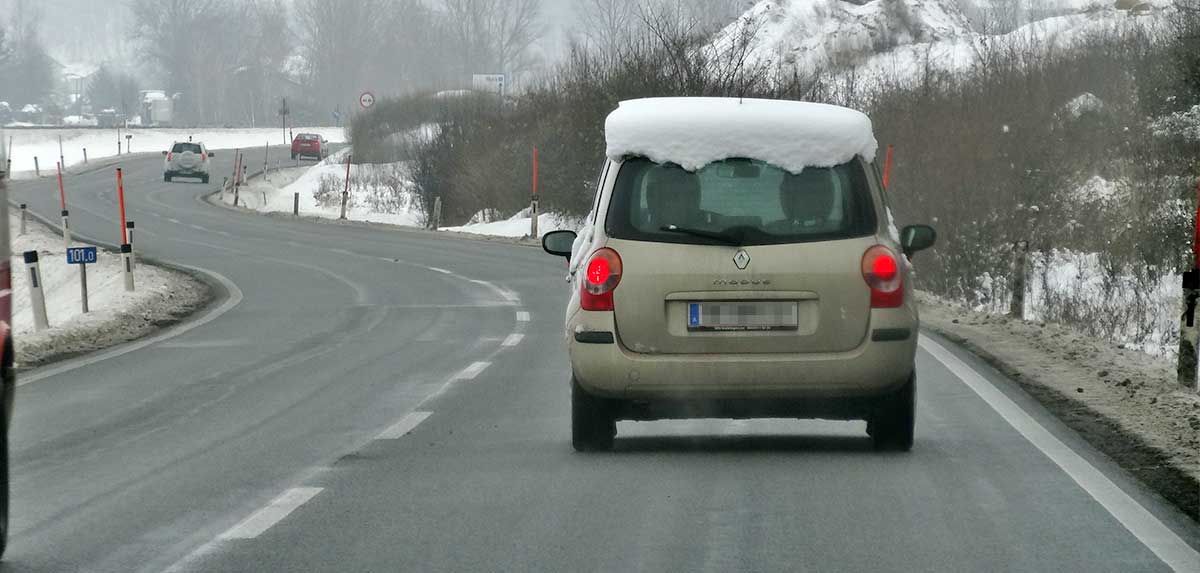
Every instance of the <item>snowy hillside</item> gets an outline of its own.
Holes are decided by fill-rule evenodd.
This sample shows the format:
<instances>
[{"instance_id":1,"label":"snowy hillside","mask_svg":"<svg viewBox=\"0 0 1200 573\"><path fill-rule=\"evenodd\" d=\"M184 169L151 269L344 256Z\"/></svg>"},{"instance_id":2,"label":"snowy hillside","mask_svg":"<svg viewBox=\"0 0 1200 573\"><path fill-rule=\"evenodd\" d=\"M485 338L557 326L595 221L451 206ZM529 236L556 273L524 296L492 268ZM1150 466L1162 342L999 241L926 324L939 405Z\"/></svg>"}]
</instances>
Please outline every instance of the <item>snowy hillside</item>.
<instances>
[{"instance_id":1,"label":"snowy hillside","mask_svg":"<svg viewBox=\"0 0 1200 573\"><path fill-rule=\"evenodd\" d=\"M806 72L855 68L863 80L871 76L910 77L928 66L952 72L969 66L978 50L989 42L1035 38L1047 42L1065 43L1093 32L1136 23L1154 22L1156 13L1167 8L1166 0L1141 3L1144 10L1119 10L1108 0L1051 0L1047 2L1026 3L1000 8L1000 3L989 0L868 0L861 3L843 0L762 0L718 34L712 45L719 50L746 48L749 62L776 64Z\"/></svg>"},{"instance_id":2,"label":"snowy hillside","mask_svg":"<svg viewBox=\"0 0 1200 573\"><path fill-rule=\"evenodd\" d=\"M807 69L854 65L866 55L888 51L900 45L940 41L969 36L973 33L971 23L956 4L931 0L875 0L859 4L838 0L763 0L754 6L737 21L723 30L714 43L719 49L732 47L748 40L752 61L767 61Z\"/></svg>"}]
</instances>

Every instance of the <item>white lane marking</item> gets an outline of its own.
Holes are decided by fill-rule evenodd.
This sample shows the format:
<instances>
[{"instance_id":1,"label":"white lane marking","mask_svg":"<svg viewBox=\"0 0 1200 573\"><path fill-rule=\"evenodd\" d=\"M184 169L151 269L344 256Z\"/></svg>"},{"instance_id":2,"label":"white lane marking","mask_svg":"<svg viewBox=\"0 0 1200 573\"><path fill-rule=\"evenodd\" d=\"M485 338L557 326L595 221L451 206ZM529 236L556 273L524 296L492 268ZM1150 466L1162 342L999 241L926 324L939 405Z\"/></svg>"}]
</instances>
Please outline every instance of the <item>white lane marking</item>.
<instances>
[{"instance_id":1,"label":"white lane marking","mask_svg":"<svg viewBox=\"0 0 1200 573\"><path fill-rule=\"evenodd\" d=\"M471 380L475 378L492 364L489 362L475 362L455 376L455 380Z\"/></svg>"},{"instance_id":2,"label":"white lane marking","mask_svg":"<svg viewBox=\"0 0 1200 573\"><path fill-rule=\"evenodd\" d=\"M516 317L517 321L522 322L530 322L530 313L526 311L516 311Z\"/></svg>"},{"instance_id":3,"label":"white lane marking","mask_svg":"<svg viewBox=\"0 0 1200 573\"><path fill-rule=\"evenodd\" d=\"M175 224L180 224L182 223L178 220L173 218L168 218L167 221L168 221Z\"/></svg>"},{"instance_id":4,"label":"white lane marking","mask_svg":"<svg viewBox=\"0 0 1200 573\"><path fill-rule=\"evenodd\" d=\"M376 438L378 440L396 440L406 435L414 429L425 420L432 415L433 412L423 411L409 413L396 423L379 434Z\"/></svg>"},{"instance_id":5,"label":"white lane marking","mask_svg":"<svg viewBox=\"0 0 1200 573\"><path fill-rule=\"evenodd\" d=\"M243 300L243 294L236 284L219 273L197 267L175 263L174 265L208 275L219 281L228 293L228 298L218 307L196 319L180 323L156 335L91 355L65 361L54 366L41 368L18 376L18 386L23 386L37 381L113 358L177 337L214 320L235 307ZM96 241L84 238L90 242Z\"/></svg>"},{"instance_id":6,"label":"white lane marking","mask_svg":"<svg viewBox=\"0 0 1200 573\"><path fill-rule=\"evenodd\" d=\"M519 345L524 338L524 334L518 333L511 334L503 341L502 346L507 347L513 347Z\"/></svg>"},{"instance_id":7,"label":"white lane marking","mask_svg":"<svg viewBox=\"0 0 1200 573\"><path fill-rule=\"evenodd\" d=\"M188 224L188 227L197 230L208 232L208 229L204 227L194 224Z\"/></svg>"},{"instance_id":8,"label":"white lane marking","mask_svg":"<svg viewBox=\"0 0 1200 573\"><path fill-rule=\"evenodd\" d=\"M269 504L219 536L220 540L252 539L257 537L281 521L298 508L321 492L324 488L301 487L287 490Z\"/></svg>"},{"instance_id":9,"label":"white lane marking","mask_svg":"<svg viewBox=\"0 0 1200 573\"><path fill-rule=\"evenodd\" d=\"M451 275L455 274L450 271L444 269L433 267L427 267L429 270L440 273L448 275Z\"/></svg>"},{"instance_id":10,"label":"white lane marking","mask_svg":"<svg viewBox=\"0 0 1200 573\"><path fill-rule=\"evenodd\" d=\"M939 344L921 335L919 345L969 387L1024 437L1057 465L1151 551L1176 572L1200 572L1200 554L1090 463L1057 438L978 373Z\"/></svg>"},{"instance_id":11,"label":"white lane marking","mask_svg":"<svg viewBox=\"0 0 1200 573\"><path fill-rule=\"evenodd\" d=\"M167 342L160 344L155 348L164 349L196 349L229 348L250 345L250 341L246 339L229 339L227 340L211 340Z\"/></svg>"}]
</instances>

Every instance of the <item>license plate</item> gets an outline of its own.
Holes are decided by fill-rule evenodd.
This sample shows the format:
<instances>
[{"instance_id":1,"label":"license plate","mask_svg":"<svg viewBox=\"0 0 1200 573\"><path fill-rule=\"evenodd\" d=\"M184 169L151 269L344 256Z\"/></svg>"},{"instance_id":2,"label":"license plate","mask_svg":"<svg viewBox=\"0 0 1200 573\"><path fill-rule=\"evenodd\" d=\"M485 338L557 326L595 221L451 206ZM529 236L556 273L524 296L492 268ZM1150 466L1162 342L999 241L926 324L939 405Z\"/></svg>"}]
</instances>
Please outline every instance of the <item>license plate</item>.
<instances>
[{"instance_id":1,"label":"license plate","mask_svg":"<svg viewBox=\"0 0 1200 573\"><path fill-rule=\"evenodd\" d=\"M794 301L722 301L720 302L690 302L687 320L687 329L693 331L753 331L798 330L798 303Z\"/></svg>"}]
</instances>

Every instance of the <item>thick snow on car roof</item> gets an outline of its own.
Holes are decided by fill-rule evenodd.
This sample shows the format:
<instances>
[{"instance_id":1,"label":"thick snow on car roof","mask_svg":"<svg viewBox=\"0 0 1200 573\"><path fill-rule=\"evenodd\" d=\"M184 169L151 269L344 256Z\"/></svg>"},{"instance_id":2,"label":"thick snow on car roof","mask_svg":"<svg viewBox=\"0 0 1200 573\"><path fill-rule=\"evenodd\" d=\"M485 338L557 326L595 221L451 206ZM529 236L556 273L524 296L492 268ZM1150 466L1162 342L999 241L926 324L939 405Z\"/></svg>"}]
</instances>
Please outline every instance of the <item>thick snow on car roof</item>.
<instances>
[{"instance_id":1,"label":"thick snow on car roof","mask_svg":"<svg viewBox=\"0 0 1200 573\"><path fill-rule=\"evenodd\" d=\"M608 117L606 123L607 155L615 160L628 156L643 156L659 163L675 163L689 170L696 170L712 162L730 158L749 158L765 161L797 174L806 167L830 167L844 163L858 155L873 162L878 145L874 136L870 119L862 112L831 105L791 101L727 98L648 98L622 102Z\"/></svg>"}]
</instances>

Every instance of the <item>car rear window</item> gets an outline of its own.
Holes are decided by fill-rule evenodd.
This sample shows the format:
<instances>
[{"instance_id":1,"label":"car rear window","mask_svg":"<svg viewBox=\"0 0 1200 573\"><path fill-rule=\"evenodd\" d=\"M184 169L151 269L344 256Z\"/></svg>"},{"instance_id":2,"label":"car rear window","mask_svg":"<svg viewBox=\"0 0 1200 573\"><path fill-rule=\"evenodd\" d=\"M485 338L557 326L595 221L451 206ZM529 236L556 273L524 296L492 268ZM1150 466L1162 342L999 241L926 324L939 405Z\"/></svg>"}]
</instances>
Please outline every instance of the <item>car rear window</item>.
<instances>
[{"instance_id":1,"label":"car rear window","mask_svg":"<svg viewBox=\"0 0 1200 573\"><path fill-rule=\"evenodd\" d=\"M618 175L606 222L606 233L613 238L667 243L760 245L819 241L864 236L874 233L877 225L868 182L861 162L857 160L831 168L807 168L797 175L758 160L733 159L712 163L693 173L673 164L658 164L643 158L632 158L624 162Z\"/></svg>"},{"instance_id":2,"label":"car rear window","mask_svg":"<svg viewBox=\"0 0 1200 573\"><path fill-rule=\"evenodd\" d=\"M175 143L172 149L172 153L181 153L189 151L198 154L203 152L199 144L187 143Z\"/></svg>"},{"instance_id":3,"label":"car rear window","mask_svg":"<svg viewBox=\"0 0 1200 573\"><path fill-rule=\"evenodd\" d=\"M297 136L297 139L304 141L315 141L319 139L318 136L310 134L302 134Z\"/></svg>"}]
</instances>

